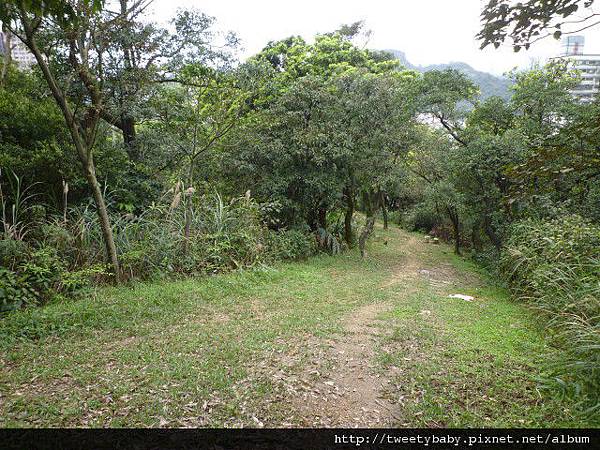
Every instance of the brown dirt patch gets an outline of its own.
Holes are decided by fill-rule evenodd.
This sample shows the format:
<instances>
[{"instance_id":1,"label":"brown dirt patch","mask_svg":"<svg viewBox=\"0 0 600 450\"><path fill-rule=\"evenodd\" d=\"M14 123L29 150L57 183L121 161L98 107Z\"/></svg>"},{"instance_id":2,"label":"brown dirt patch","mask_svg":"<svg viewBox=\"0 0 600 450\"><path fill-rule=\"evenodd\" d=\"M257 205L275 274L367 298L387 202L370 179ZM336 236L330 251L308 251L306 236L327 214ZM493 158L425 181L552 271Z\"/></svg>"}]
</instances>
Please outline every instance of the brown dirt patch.
<instances>
[{"instance_id":1,"label":"brown dirt patch","mask_svg":"<svg viewBox=\"0 0 600 450\"><path fill-rule=\"evenodd\" d=\"M395 417L395 407L383 396L388 380L374 370L373 360L375 355L375 344L380 331L375 324L377 315L388 310L388 305L379 303L367 305L356 311L346 319L344 327L345 334L341 339L331 342L326 356L331 366L327 371L327 375L319 376L311 383L304 386L301 393L293 401L294 406L298 409L302 426L329 427L373 427L390 425ZM311 372L319 374L318 370L313 368Z\"/></svg>"},{"instance_id":2,"label":"brown dirt patch","mask_svg":"<svg viewBox=\"0 0 600 450\"><path fill-rule=\"evenodd\" d=\"M318 358L304 368L299 379L286 379L287 389L295 414L288 419L295 425L317 427L385 427L398 422L400 414L399 407L389 400L387 394L392 373L396 368L390 368L389 373L378 372L375 367L376 348L379 344L382 332L376 317L391 308L391 304L381 303L373 303L362 307L348 315L343 321L344 334L341 338L328 341L328 347L319 351ZM419 261L418 248L421 244L416 236L409 236L402 245L405 255L391 277L382 284L381 289L400 284L408 291L416 290L414 280L418 279Z\"/></svg>"}]
</instances>

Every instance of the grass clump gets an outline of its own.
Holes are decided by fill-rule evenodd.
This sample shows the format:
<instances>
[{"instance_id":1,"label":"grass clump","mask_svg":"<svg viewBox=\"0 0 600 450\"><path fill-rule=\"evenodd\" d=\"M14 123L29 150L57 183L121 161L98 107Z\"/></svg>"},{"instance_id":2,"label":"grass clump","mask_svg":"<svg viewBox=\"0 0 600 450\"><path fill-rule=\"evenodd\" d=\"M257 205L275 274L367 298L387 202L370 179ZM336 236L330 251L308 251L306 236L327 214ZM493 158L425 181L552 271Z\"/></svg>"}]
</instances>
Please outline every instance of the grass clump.
<instances>
[{"instance_id":1,"label":"grass clump","mask_svg":"<svg viewBox=\"0 0 600 450\"><path fill-rule=\"evenodd\" d=\"M598 254L600 247L600 227L576 215L549 220L529 220L521 222L514 226L502 258L502 268L509 280L511 288L516 296L544 314L547 319L548 330L555 343L565 349L565 358L556 364L556 374L551 383L566 395L575 395L581 398L590 413L600 413L600 258Z\"/></svg>"}]
</instances>

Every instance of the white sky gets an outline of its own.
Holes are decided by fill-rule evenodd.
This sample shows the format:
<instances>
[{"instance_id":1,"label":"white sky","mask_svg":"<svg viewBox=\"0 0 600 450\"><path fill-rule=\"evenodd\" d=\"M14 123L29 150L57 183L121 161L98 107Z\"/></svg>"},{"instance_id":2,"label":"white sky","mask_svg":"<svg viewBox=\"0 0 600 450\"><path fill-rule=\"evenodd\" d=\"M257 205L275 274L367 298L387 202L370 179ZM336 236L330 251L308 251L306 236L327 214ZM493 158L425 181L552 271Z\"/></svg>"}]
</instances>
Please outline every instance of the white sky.
<instances>
[{"instance_id":1,"label":"white sky","mask_svg":"<svg viewBox=\"0 0 600 450\"><path fill-rule=\"evenodd\" d=\"M534 44L529 51L514 53L508 45L497 50L488 47L483 51L479 50L479 43L474 38L480 27L480 13L485 0L275 0L155 0L151 7L157 20L165 20L173 15L177 8L194 7L217 18L218 29L234 31L240 36L244 50L242 57L247 57L261 50L267 42L284 38L293 35L300 35L309 40L314 34L336 30L341 24L365 20L367 28L374 31L368 46L375 49L395 49L404 51L410 63L421 65L462 61L479 70L500 74L516 66L525 68L533 60L543 60L560 52L560 43L551 37ZM583 33L586 39L585 53L600 53L600 25Z\"/></svg>"}]
</instances>

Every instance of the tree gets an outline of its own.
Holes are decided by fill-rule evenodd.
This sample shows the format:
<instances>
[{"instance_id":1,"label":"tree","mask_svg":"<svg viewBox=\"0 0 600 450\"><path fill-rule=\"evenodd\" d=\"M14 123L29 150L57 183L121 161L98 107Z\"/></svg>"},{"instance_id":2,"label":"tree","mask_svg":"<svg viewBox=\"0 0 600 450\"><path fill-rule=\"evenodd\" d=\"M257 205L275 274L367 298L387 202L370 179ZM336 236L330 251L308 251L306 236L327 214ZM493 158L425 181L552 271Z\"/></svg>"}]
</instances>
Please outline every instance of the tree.
<instances>
[{"instance_id":1,"label":"tree","mask_svg":"<svg viewBox=\"0 0 600 450\"><path fill-rule=\"evenodd\" d=\"M228 66L231 62L231 52L237 46L237 37L231 33L223 35L213 29L215 19L195 10L180 10L170 23L170 29L164 28L149 20L144 14L150 2L146 0L119 0L119 10L113 11L107 8L94 18L99 34L92 37L96 46L102 49L98 56L102 64L102 71L97 74L102 77L101 84L105 99L105 104L100 117L121 131L124 144L132 162L141 163L143 159L143 148L137 140L137 123L144 118L147 110L143 106L154 94L158 86L171 83L181 83L185 80L177 76L185 66L192 63L217 67Z\"/></svg>"},{"instance_id":2,"label":"tree","mask_svg":"<svg viewBox=\"0 0 600 450\"><path fill-rule=\"evenodd\" d=\"M101 67L91 37L99 31L91 26L101 6L99 1L86 0L65 2L29 3L16 0L2 6L0 16L10 31L20 39L34 55L45 80L65 120L73 144L96 205L107 255L111 263L116 282L120 280L119 263L110 220L102 192L96 176L96 170L94 162L94 146L99 128L100 115L104 105L104 98L99 83ZM51 43L42 36L52 31L59 40L59 51L68 62L69 73L66 79L77 80L78 89L74 89L60 78L63 74L58 72L48 57L54 50L50 48Z\"/></svg>"},{"instance_id":3,"label":"tree","mask_svg":"<svg viewBox=\"0 0 600 450\"><path fill-rule=\"evenodd\" d=\"M373 230L375 215L381 206L385 209L385 187L393 174L397 176L397 163L406 156L417 108L415 98L418 76L412 72L393 72L373 73L362 69L348 68L334 77L336 96L339 100L335 115L340 133L339 144L340 148L337 166L341 168L340 175L344 181L344 196L346 204L345 231L345 238L349 245L352 241L350 222L355 209L355 197L360 194L367 218L359 240L360 251L364 254L366 240Z\"/></svg>"},{"instance_id":4,"label":"tree","mask_svg":"<svg viewBox=\"0 0 600 450\"><path fill-rule=\"evenodd\" d=\"M595 0L528 0L516 3L510 0L490 0L481 13L483 24L482 30L477 34L477 38L482 41L481 47L482 49L491 44L497 49L508 37L512 40L513 49L518 52L523 48L528 49L534 43L542 39L552 36L556 39L560 39L562 35L578 33L599 24L598 15L591 8ZM584 12L584 17L573 20L566 20L576 12L584 8L588 10Z\"/></svg>"},{"instance_id":5,"label":"tree","mask_svg":"<svg viewBox=\"0 0 600 450\"><path fill-rule=\"evenodd\" d=\"M281 204L280 220L282 226L299 226L306 223L313 230L324 226L326 211L336 203L341 188L336 163L336 140L338 131L335 127L333 106L337 100L333 93L329 90L320 76L305 76L291 83L287 91L278 97L277 102L271 102L268 109L253 112L249 122L249 128L242 129L238 148L226 158L228 168L238 168L232 175L241 182L243 190L252 186L256 197Z\"/></svg>"},{"instance_id":6,"label":"tree","mask_svg":"<svg viewBox=\"0 0 600 450\"><path fill-rule=\"evenodd\" d=\"M331 33L317 36L314 44L308 44L302 38L294 37L271 43L250 61L259 64L266 64L272 69L267 87L261 92L262 98L253 100L253 132L242 132L244 141L241 152L232 158L244 172L238 176L255 186L255 195L282 204L282 223L291 226L306 222L313 230L326 227L327 212L344 205L346 209L344 238L350 246L353 242L351 225L357 197L368 178L378 204L382 194L381 183L374 178L374 169L386 164L392 149L402 148L400 135L406 132L406 117L414 115L408 101L401 102L400 84L406 84L405 73L395 73L398 63L391 55L357 48L351 41L360 33L361 24L353 24Z\"/></svg>"},{"instance_id":7,"label":"tree","mask_svg":"<svg viewBox=\"0 0 600 450\"><path fill-rule=\"evenodd\" d=\"M185 242L184 251L187 251L191 232L192 214L192 198L196 188L194 187L198 160L215 147L238 125L247 108L248 91L244 89L235 73L219 72L196 63L183 68L178 75L183 84L166 87L156 99L157 119L153 125L154 129L162 135L167 147L171 149L171 157L177 161L186 185Z\"/></svg>"},{"instance_id":8,"label":"tree","mask_svg":"<svg viewBox=\"0 0 600 450\"><path fill-rule=\"evenodd\" d=\"M317 35L313 44L309 44L301 37L293 36L283 40L269 43L263 50L252 58L259 61L265 61L272 65L281 80L286 81L297 79L307 75L314 75L323 76L326 80L333 75L351 67L364 69L370 72L377 73L389 72L398 68L399 64L398 60L392 55L385 52L362 49L353 44L351 39L358 31L352 28L355 24L347 29L343 27L336 32Z\"/></svg>"},{"instance_id":9,"label":"tree","mask_svg":"<svg viewBox=\"0 0 600 450\"><path fill-rule=\"evenodd\" d=\"M462 73L454 69L449 69L442 71L430 71L425 73L420 83L418 96L420 111L439 123L460 145L466 145L465 138L462 134L462 124L467 111L466 104L473 104L478 93L477 87Z\"/></svg>"},{"instance_id":10,"label":"tree","mask_svg":"<svg viewBox=\"0 0 600 450\"><path fill-rule=\"evenodd\" d=\"M516 111L516 125L532 140L534 145L540 145L550 137L554 135L570 117L577 104L569 91L577 85L580 79L577 72L569 69L569 63L564 61L553 61L543 66L535 65L526 71L518 72L512 72L510 76L514 81L511 103Z\"/></svg>"},{"instance_id":11,"label":"tree","mask_svg":"<svg viewBox=\"0 0 600 450\"><path fill-rule=\"evenodd\" d=\"M415 131L419 136L411 147L406 163L408 170L425 183L421 207L435 212L438 216L448 219L452 228L455 253L460 255L461 217L464 211L464 199L461 193L455 188L456 176L455 166L452 162L460 146L448 136L439 130L434 130L426 126L420 126ZM464 170L460 175L464 174Z\"/></svg>"},{"instance_id":12,"label":"tree","mask_svg":"<svg viewBox=\"0 0 600 450\"><path fill-rule=\"evenodd\" d=\"M508 167L508 174L515 184L510 193L512 201L520 203L522 209L538 214L553 214L556 206L588 215L594 215L594 187L599 173L598 164L597 102L587 104L578 104L569 92L578 81L578 73L567 70L567 65L554 63L542 67L535 66L532 70L517 74L513 102L516 108L515 126L528 140L528 150L523 160Z\"/></svg>"},{"instance_id":13,"label":"tree","mask_svg":"<svg viewBox=\"0 0 600 450\"><path fill-rule=\"evenodd\" d=\"M27 183L35 181L29 190L43 196L52 204L52 200L57 200L53 206L61 206L58 202L62 189L62 180L71 180L81 172L77 167L77 158L71 148L70 137L65 127L63 116L54 99L48 94L46 83L36 71L20 71L11 66L6 74L5 83L0 85L0 167L8 168L18 174Z\"/></svg>"}]
</instances>

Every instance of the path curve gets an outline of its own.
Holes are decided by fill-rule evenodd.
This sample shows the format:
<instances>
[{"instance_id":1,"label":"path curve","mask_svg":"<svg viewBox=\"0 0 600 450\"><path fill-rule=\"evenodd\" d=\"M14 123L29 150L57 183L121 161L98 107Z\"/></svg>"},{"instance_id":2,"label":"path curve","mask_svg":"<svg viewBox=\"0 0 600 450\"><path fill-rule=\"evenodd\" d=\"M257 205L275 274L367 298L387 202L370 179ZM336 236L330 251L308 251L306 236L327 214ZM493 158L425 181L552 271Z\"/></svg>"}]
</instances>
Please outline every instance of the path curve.
<instances>
[{"instance_id":1,"label":"path curve","mask_svg":"<svg viewBox=\"0 0 600 450\"><path fill-rule=\"evenodd\" d=\"M377 319L379 315L391 309L393 305L389 303L373 303L361 307L344 317L344 334L340 339L330 341L326 357L332 364L327 376L319 377L303 390L292 402L298 413L302 426L321 427L386 427L398 422L401 414L397 405L389 401L385 394L390 377L375 370L376 346L382 332ZM416 288L410 281L418 278L419 262L415 255L415 250L419 244L417 237L410 235L402 246L404 254L398 267L394 269L392 276L381 285L382 290L394 285L403 284L408 293Z\"/></svg>"}]
</instances>

